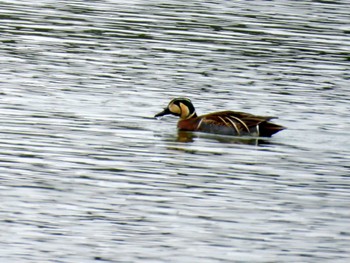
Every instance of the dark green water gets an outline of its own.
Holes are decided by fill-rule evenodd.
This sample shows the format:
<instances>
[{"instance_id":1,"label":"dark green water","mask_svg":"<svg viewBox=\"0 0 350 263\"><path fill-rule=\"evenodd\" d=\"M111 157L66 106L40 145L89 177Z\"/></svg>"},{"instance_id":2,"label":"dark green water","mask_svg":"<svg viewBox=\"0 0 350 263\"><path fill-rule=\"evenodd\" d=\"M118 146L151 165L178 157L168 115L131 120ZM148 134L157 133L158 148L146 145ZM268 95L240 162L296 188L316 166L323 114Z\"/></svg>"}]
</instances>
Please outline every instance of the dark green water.
<instances>
[{"instance_id":1,"label":"dark green water","mask_svg":"<svg viewBox=\"0 0 350 263\"><path fill-rule=\"evenodd\" d=\"M348 262L350 258L350 144L349 91L350 67L350 6L348 1L173 1L0 1L0 124L0 230L0 262ZM158 120L151 118L173 98L180 96L191 97L199 114L222 110L235 110L280 117L276 122L289 128L266 141L246 140L201 134L177 134L176 118L168 117Z\"/></svg>"}]
</instances>

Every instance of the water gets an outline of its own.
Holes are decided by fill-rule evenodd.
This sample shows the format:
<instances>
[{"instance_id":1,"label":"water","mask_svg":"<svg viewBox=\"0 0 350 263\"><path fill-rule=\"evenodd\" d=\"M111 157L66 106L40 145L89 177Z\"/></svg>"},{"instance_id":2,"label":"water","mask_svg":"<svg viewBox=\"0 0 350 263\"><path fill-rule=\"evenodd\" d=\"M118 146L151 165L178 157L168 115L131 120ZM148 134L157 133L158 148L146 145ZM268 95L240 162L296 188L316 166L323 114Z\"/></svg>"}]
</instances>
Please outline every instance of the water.
<instances>
[{"instance_id":1,"label":"water","mask_svg":"<svg viewBox=\"0 0 350 263\"><path fill-rule=\"evenodd\" d=\"M350 219L349 70L350 50L349 27L350 7L347 1L122 1L0 1L1 116L0 193L0 262L348 262L350 258ZM158 120L152 119L173 97L186 96L191 98L199 114L227 109L280 117L276 122L289 128L266 140L242 140L205 134L177 133L175 117L168 117Z\"/></svg>"}]
</instances>

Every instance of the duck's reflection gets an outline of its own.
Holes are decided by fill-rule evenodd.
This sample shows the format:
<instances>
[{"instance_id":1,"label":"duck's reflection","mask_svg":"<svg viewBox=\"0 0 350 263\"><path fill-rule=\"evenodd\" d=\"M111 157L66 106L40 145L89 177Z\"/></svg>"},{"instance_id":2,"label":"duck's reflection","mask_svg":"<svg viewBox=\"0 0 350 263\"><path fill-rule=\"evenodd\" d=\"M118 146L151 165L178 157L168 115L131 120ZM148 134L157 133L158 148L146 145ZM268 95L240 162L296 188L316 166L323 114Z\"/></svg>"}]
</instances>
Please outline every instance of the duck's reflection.
<instances>
[{"instance_id":1,"label":"duck's reflection","mask_svg":"<svg viewBox=\"0 0 350 263\"><path fill-rule=\"evenodd\" d=\"M206 138L215 140L221 143L241 144L252 145L263 145L270 144L270 141L266 139L259 137L243 137L225 136L212 134L202 133L198 133L183 131L178 131L176 141L178 142L189 143L193 142L198 138Z\"/></svg>"}]
</instances>

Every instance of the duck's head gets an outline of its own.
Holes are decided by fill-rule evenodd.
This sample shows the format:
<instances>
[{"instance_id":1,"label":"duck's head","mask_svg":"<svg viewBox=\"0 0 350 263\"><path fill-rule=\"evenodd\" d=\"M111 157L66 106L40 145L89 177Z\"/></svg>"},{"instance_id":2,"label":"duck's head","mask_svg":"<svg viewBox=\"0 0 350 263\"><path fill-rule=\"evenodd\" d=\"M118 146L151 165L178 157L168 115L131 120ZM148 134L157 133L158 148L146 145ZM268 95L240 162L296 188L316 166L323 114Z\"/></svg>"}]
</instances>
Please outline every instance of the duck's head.
<instances>
[{"instance_id":1,"label":"duck's head","mask_svg":"<svg viewBox=\"0 0 350 263\"><path fill-rule=\"evenodd\" d=\"M181 117L179 118L181 119L187 119L197 117L197 115L195 111L195 109L190 99L186 98L176 98L172 100L171 100L167 107L161 112L155 115L155 117L158 117L170 114Z\"/></svg>"}]
</instances>

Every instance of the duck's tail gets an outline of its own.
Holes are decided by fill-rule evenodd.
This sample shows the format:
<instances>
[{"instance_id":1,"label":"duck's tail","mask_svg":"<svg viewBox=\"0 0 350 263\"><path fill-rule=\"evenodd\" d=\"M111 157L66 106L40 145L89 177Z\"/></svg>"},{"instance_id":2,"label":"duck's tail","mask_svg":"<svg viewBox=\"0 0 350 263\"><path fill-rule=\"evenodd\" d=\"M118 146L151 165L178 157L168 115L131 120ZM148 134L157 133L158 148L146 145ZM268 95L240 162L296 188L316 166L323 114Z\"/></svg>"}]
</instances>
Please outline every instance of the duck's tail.
<instances>
[{"instance_id":1,"label":"duck's tail","mask_svg":"<svg viewBox=\"0 0 350 263\"><path fill-rule=\"evenodd\" d=\"M280 125L275 124L267 121L265 121L259 124L259 128L260 136L265 137L270 137L274 134L287 128Z\"/></svg>"}]
</instances>

